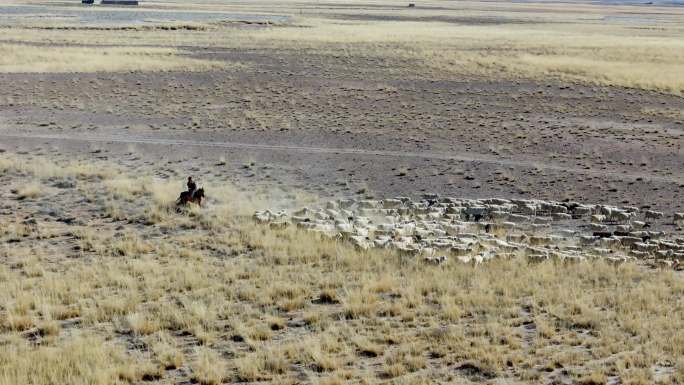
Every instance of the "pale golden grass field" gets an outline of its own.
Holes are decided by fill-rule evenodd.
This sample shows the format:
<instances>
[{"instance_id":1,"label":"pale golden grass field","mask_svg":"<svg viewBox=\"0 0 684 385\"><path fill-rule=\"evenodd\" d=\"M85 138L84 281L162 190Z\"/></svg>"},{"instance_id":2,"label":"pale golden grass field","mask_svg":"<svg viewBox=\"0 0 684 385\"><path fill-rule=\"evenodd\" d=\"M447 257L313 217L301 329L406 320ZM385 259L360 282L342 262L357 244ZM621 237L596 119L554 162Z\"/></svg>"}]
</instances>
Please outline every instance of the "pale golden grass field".
<instances>
[{"instance_id":1,"label":"pale golden grass field","mask_svg":"<svg viewBox=\"0 0 684 385\"><path fill-rule=\"evenodd\" d=\"M446 78L468 76L538 79L559 79L593 84L614 85L681 94L684 88L684 13L678 8L611 7L576 4L512 4L467 2L457 7L450 2L427 2L424 9L387 8L380 3L350 3L343 6L317 2L266 2L226 4L203 3L185 7L196 12L219 11L284 14L292 17L288 23L257 28L237 28L233 25L208 23L199 28L172 31L143 27L131 30L83 30L63 21L46 26L28 22L24 25L2 28L0 42L15 42L65 44L66 48L36 49L30 46L3 43L0 71L55 72L104 71L213 70L221 68L221 63L206 59L194 59L188 56L187 47L208 47L247 50L291 50L307 55L326 55L336 57L343 66L346 58L373 57L394 62L397 73L409 76ZM357 20L359 16L390 18L382 20ZM454 18L460 22L453 23L434 17ZM489 24L479 22L484 18L500 22ZM79 48L83 43L97 47ZM176 9L167 4L160 9ZM60 30L53 27L67 27L75 29ZM427 6L446 8L431 9Z\"/></svg>"},{"instance_id":2,"label":"pale golden grass field","mask_svg":"<svg viewBox=\"0 0 684 385\"><path fill-rule=\"evenodd\" d=\"M230 67L222 63L212 61L195 59L183 56L177 49L169 48L111 47L100 49L77 47L57 47L31 46L16 44L0 44L0 72L7 73L44 73L67 72L119 72L152 70L167 71L211 70Z\"/></svg>"},{"instance_id":3,"label":"pale golden grass field","mask_svg":"<svg viewBox=\"0 0 684 385\"><path fill-rule=\"evenodd\" d=\"M86 384L181 383L186 380L202 384L261 382L284 384L401 383L542 383L554 378L582 384L602 384L613 378L627 384L680 383L684 382L684 317L684 278L672 270L648 270L634 264L614 266L598 261L569 264L550 262L530 265L522 256L477 267L452 263L438 267L400 258L389 251L357 251L347 245L291 229L273 230L250 221L252 209L272 206L276 192L246 193L217 181L204 181L211 199L205 208L178 213L170 207L183 181L160 181L105 162L82 162L0 153L1 193L8 209L0 215L0 384ZM61 215L77 218L71 225L39 213L44 206L61 209Z\"/></svg>"}]
</instances>

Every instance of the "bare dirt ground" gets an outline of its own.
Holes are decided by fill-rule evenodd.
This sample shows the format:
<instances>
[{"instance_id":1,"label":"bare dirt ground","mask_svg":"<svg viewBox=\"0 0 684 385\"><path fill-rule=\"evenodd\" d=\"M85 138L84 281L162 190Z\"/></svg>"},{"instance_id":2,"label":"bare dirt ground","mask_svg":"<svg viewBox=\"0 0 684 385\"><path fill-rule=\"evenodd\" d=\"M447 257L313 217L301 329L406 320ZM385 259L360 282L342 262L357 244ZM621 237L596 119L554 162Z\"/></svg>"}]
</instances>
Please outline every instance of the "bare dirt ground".
<instances>
[{"instance_id":1,"label":"bare dirt ground","mask_svg":"<svg viewBox=\"0 0 684 385\"><path fill-rule=\"evenodd\" d=\"M308 189L325 189L328 194L352 194L364 187L378 196L411 195L430 192L472 197L526 197L648 207L681 212L684 178L679 170L683 167L684 117L655 115L651 111L683 111L684 101L681 97L637 90L547 82L466 80L440 81L402 79L380 74L382 63L358 61L347 65L355 71L343 71L324 59L307 57L305 61L282 53L252 53L230 52L205 54L217 60L227 56L259 67L258 73L138 74L0 75L12 102L2 105L4 149L33 151L38 147L83 153L97 147L106 155L114 159L133 146L144 146L143 158L155 164L168 160L184 160L188 166L206 173L223 172L234 175L247 162L274 170L267 173L253 173L256 178L270 177ZM222 156L231 164L227 169L213 166ZM165 140L187 140L180 145L164 145ZM256 145L219 147L218 143ZM197 146L193 142L211 142L211 146ZM115 135L115 145L110 148L107 141Z\"/></svg>"}]
</instances>

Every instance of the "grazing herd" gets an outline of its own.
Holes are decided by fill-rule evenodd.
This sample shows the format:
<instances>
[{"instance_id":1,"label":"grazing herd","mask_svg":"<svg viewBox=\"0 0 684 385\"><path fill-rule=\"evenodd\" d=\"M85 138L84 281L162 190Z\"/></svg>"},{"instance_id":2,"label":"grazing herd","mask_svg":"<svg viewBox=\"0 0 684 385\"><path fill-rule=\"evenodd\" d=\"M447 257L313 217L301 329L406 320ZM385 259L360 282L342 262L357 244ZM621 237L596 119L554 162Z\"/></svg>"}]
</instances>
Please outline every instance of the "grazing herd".
<instances>
[{"instance_id":1,"label":"grazing herd","mask_svg":"<svg viewBox=\"0 0 684 385\"><path fill-rule=\"evenodd\" d=\"M523 255L532 261L541 261L553 258L568 261L579 261L591 258L601 258L614 263L636 260L656 266L684 269L684 237L673 236L684 224L684 212L668 216L662 212L634 207L623 207L537 200L509 199L463 199L427 194L418 202L405 197L380 200L343 199L329 202L324 207L316 209L303 208L294 212L265 210L254 213L255 220L275 228L293 226L349 242L362 249L377 248L394 248L400 257L440 265L452 260L464 263L481 263L491 259ZM668 233L660 229L668 227L676 231Z\"/></svg>"}]
</instances>

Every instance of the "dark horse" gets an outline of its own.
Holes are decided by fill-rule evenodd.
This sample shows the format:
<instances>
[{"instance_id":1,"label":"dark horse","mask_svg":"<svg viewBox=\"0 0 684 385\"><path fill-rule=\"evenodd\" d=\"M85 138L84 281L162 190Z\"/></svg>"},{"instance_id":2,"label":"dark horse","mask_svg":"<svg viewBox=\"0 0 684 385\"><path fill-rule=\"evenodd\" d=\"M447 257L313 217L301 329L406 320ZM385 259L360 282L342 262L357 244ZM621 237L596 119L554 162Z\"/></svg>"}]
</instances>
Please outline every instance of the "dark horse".
<instances>
[{"instance_id":1,"label":"dark horse","mask_svg":"<svg viewBox=\"0 0 684 385\"><path fill-rule=\"evenodd\" d=\"M202 200L204 199L204 192L203 188L199 188L192 194L188 191L183 191L180 195L176 202L176 206L183 206L189 203L196 203L201 207Z\"/></svg>"}]
</instances>

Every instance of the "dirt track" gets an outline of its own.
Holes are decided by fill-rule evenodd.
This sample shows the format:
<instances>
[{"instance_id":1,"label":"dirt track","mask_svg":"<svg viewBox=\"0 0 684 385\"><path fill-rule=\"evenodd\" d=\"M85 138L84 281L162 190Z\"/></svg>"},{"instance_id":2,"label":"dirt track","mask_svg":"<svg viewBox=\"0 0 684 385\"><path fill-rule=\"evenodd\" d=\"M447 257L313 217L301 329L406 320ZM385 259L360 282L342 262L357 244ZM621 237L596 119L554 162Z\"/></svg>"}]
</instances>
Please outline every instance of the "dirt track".
<instances>
[{"instance_id":1,"label":"dirt track","mask_svg":"<svg viewBox=\"0 0 684 385\"><path fill-rule=\"evenodd\" d=\"M670 183L684 183L684 176L662 176L636 172L612 172L574 168L548 163L540 164L536 162L499 158L475 153L462 153L456 154L429 152L391 151L348 148L281 145L272 145L260 143L225 142L172 139L167 139L159 137L148 137L124 135L119 136L99 135L77 135L79 136L40 134L33 135L23 134L0 134L0 137L30 140L75 141L79 142L110 143L144 144L185 147L196 147L219 148L275 152L279 151L310 154L323 154L333 156L358 155L373 157L390 158L413 158L439 160L452 160L468 162L477 162L503 166L534 167L542 170L563 171L572 173L613 178L617 177L627 180L641 180Z\"/></svg>"}]
</instances>

